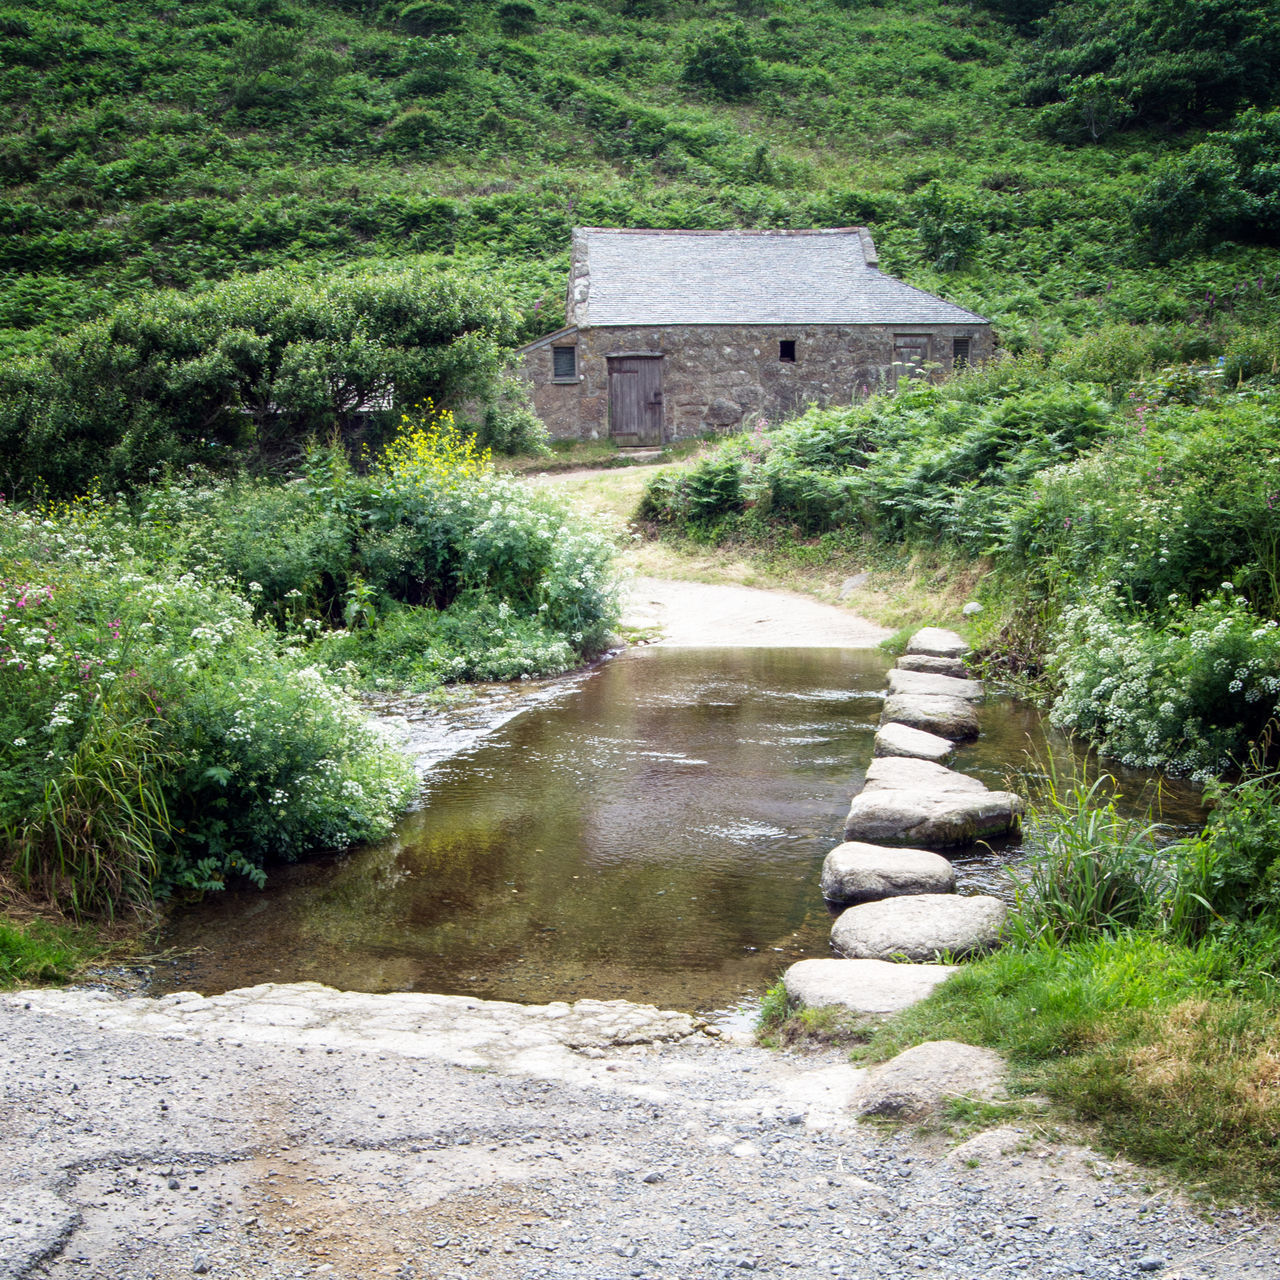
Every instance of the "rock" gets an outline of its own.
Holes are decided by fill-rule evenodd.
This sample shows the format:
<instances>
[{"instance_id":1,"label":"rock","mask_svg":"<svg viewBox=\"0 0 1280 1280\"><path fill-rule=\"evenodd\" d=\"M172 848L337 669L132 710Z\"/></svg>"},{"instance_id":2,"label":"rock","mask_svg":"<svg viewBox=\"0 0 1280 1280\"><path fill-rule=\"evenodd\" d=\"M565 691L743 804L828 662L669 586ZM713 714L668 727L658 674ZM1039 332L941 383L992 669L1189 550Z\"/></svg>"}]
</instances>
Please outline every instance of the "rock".
<instances>
[{"instance_id":1,"label":"rock","mask_svg":"<svg viewBox=\"0 0 1280 1280\"><path fill-rule=\"evenodd\" d=\"M832 925L832 944L842 956L857 959L905 959L913 962L938 960L944 952L960 958L992 950L997 946L1007 910L1000 900L990 896L914 895L865 903L848 908Z\"/></svg>"},{"instance_id":2,"label":"rock","mask_svg":"<svg viewBox=\"0 0 1280 1280\"><path fill-rule=\"evenodd\" d=\"M1024 806L1020 797L1008 792L993 792L983 789L975 793L933 796L917 792L893 791L863 793L853 799L845 823L844 834L846 841L858 840L936 849L963 846L976 840L1004 835L1017 829Z\"/></svg>"},{"instance_id":3,"label":"rock","mask_svg":"<svg viewBox=\"0 0 1280 1280\"><path fill-rule=\"evenodd\" d=\"M919 654L947 658L959 658L968 653L970 647L965 640L953 631L935 627L926 627L915 633L908 642L906 650L907 654Z\"/></svg>"},{"instance_id":4,"label":"rock","mask_svg":"<svg viewBox=\"0 0 1280 1280\"><path fill-rule=\"evenodd\" d=\"M873 745L874 757L901 756L940 762L954 751L955 743L937 735L899 723L893 722L882 726L876 734Z\"/></svg>"},{"instance_id":5,"label":"rock","mask_svg":"<svg viewBox=\"0 0 1280 1280\"><path fill-rule=\"evenodd\" d=\"M207 1274L210 1270L210 1265L205 1255L199 1252L195 1257L191 1269L194 1274Z\"/></svg>"},{"instance_id":6,"label":"rock","mask_svg":"<svg viewBox=\"0 0 1280 1280\"><path fill-rule=\"evenodd\" d=\"M945 1098L961 1096L989 1100L1003 1096L1005 1069L1004 1060L996 1052L953 1041L929 1041L914 1046L873 1070L859 1089L852 1106L859 1116L884 1116L905 1119L919 1118L932 1110Z\"/></svg>"},{"instance_id":7,"label":"rock","mask_svg":"<svg viewBox=\"0 0 1280 1280\"><path fill-rule=\"evenodd\" d=\"M989 791L981 781L926 760L897 756L875 758L867 770L865 788L852 800L845 824L845 840L915 846L932 849L964 845L978 839L1002 835L1016 829L1025 807L1021 798L1007 791Z\"/></svg>"},{"instance_id":8,"label":"rock","mask_svg":"<svg viewBox=\"0 0 1280 1280\"><path fill-rule=\"evenodd\" d=\"M727 426L735 424L741 421L743 414L743 408L735 402L722 397L717 397L706 410L705 418L706 422L715 426Z\"/></svg>"},{"instance_id":9,"label":"rock","mask_svg":"<svg viewBox=\"0 0 1280 1280\"><path fill-rule=\"evenodd\" d=\"M911 757L880 757L873 760L866 769L863 792L900 791L925 791L937 795L980 793L986 790L985 784L980 780L933 762Z\"/></svg>"},{"instance_id":10,"label":"rock","mask_svg":"<svg viewBox=\"0 0 1280 1280\"><path fill-rule=\"evenodd\" d=\"M938 696L946 696L972 701L980 700L984 695L983 683L979 680L955 678L951 676L895 668L888 672L888 686L890 694Z\"/></svg>"},{"instance_id":11,"label":"rock","mask_svg":"<svg viewBox=\"0 0 1280 1280\"><path fill-rule=\"evenodd\" d=\"M904 654L897 660L896 667L903 670L926 672L933 674L952 676L958 678L969 678L970 672L962 659L942 658L921 654Z\"/></svg>"},{"instance_id":12,"label":"rock","mask_svg":"<svg viewBox=\"0 0 1280 1280\"><path fill-rule=\"evenodd\" d=\"M925 850L898 848L889 849L865 843L845 842L831 850L824 861L821 878L821 891L827 900L840 904L852 904L908 894L954 892L956 878L954 870L945 858Z\"/></svg>"},{"instance_id":13,"label":"rock","mask_svg":"<svg viewBox=\"0 0 1280 1280\"><path fill-rule=\"evenodd\" d=\"M964 699L940 695L894 694L886 699L880 723L897 722L956 741L969 741L977 738L979 731L977 716L971 703Z\"/></svg>"},{"instance_id":14,"label":"rock","mask_svg":"<svg viewBox=\"0 0 1280 1280\"><path fill-rule=\"evenodd\" d=\"M806 959L793 964L782 974L788 997L802 1005L813 1008L835 1006L862 1013L877 1014L896 1012L923 999L957 970L953 966L924 964L897 964L871 959Z\"/></svg>"},{"instance_id":15,"label":"rock","mask_svg":"<svg viewBox=\"0 0 1280 1280\"><path fill-rule=\"evenodd\" d=\"M961 611L964 616L970 617L983 613L984 607L979 601L970 601L963 606Z\"/></svg>"},{"instance_id":16,"label":"rock","mask_svg":"<svg viewBox=\"0 0 1280 1280\"><path fill-rule=\"evenodd\" d=\"M869 582L871 575L869 571L862 571L843 580L839 590L839 598L844 599L856 591L861 589Z\"/></svg>"}]
</instances>

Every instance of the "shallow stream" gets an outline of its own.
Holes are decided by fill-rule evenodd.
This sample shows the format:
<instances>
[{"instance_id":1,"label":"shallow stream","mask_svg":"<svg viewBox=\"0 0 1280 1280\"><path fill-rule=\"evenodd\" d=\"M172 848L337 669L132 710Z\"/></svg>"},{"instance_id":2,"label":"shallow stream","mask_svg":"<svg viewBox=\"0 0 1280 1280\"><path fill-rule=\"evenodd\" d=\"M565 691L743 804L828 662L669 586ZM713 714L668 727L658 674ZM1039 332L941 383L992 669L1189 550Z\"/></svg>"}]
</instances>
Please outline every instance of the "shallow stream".
<instances>
[{"instance_id":1,"label":"shallow stream","mask_svg":"<svg viewBox=\"0 0 1280 1280\"><path fill-rule=\"evenodd\" d=\"M844 814L869 762L889 659L877 651L842 649L675 649L634 649L586 672L535 687L494 689L460 712L389 709L388 722L418 757L426 777L423 802L389 841L336 858L272 870L267 889L227 891L177 915L164 942L184 955L157 968L152 990L196 989L207 994L256 983L310 980L365 991L417 990L533 1002L586 997L621 998L704 1012L722 1011L756 999L786 965L799 958L828 955L829 913L817 888L822 858L841 838ZM959 751L953 765L998 788L1049 746L1064 761L1071 749L1030 709L993 697L981 706L982 738ZM957 860L962 890L1009 893L1006 864L1025 855L1020 841ZM1165 784L1162 813L1176 827L1200 819L1194 790ZM1129 773L1120 780L1134 798L1154 779Z\"/></svg>"}]
</instances>

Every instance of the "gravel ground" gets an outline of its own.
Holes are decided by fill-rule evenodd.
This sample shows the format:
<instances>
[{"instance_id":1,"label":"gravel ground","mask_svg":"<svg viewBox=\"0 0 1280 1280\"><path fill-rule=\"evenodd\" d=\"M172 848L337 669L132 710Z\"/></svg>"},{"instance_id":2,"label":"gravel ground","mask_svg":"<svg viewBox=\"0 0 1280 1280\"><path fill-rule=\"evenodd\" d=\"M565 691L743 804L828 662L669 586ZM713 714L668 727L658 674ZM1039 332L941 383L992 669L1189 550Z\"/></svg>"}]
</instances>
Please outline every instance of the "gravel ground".
<instances>
[{"instance_id":1,"label":"gravel ground","mask_svg":"<svg viewBox=\"0 0 1280 1280\"><path fill-rule=\"evenodd\" d=\"M1239 1211L1200 1214L1089 1152L1011 1128L988 1131L958 1146L943 1134L853 1124L845 1103L863 1075L836 1055L783 1055L709 1036L691 1019L602 1004L588 1017L560 1005L538 1012L439 997L361 996L311 986L255 989L245 998L125 1000L96 993L33 992L0 999L0 1275L159 1280L202 1274L219 1277L623 1277L830 1276L846 1280L899 1277L1224 1277L1280 1275L1280 1235ZM646 1029L677 1041L645 1043Z\"/></svg>"}]
</instances>

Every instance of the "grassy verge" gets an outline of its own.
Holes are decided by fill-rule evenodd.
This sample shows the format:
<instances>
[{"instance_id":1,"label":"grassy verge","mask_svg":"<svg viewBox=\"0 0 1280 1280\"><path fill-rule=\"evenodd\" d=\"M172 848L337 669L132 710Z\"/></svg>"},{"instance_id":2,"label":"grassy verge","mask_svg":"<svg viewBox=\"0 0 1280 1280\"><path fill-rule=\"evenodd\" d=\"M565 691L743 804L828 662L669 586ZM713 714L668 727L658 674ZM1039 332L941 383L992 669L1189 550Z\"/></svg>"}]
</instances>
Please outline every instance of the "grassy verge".
<instances>
[{"instance_id":1,"label":"grassy verge","mask_svg":"<svg viewBox=\"0 0 1280 1280\"><path fill-rule=\"evenodd\" d=\"M61 917L53 918L37 914L12 902L0 904L0 989L70 982L90 967L138 954L150 931L138 921L110 926L78 924Z\"/></svg>"},{"instance_id":2,"label":"grassy verge","mask_svg":"<svg viewBox=\"0 0 1280 1280\"><path fill-rule=\"evenodd\" d=\"M1214 938L1189 947L1145 932L1132 931L1069 945L1006 951L968 966L927 1000L875 1031L867 1052L878 1060L922 1040L952 1039L997 1049L1011 1061L1015 1094L1042 1093L1063 1121L1086 1124L1106 1147L1136 1161L1173 1172L1193 1188L1210 1194L1280 1205L1280 1089L1280 1059L1276 1052L1280 1013L1275 981L1252 949Z\"/></svg>"}]
</instances>

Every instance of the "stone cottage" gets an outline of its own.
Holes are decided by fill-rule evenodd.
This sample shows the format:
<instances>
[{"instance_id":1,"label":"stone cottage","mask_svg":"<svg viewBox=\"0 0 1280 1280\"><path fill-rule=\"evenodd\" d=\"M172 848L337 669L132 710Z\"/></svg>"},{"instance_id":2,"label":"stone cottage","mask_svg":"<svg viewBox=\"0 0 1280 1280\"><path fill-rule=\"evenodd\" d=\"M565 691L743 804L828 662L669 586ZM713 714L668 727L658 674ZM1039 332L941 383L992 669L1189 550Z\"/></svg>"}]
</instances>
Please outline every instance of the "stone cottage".
<instances>
[{"instance_id":1,"label":"stone cottage","mask_svg":"<svg viewBox=\"0 0 1280 1280\"><path fill-rule=\"evenodd\" d=\"M992 355L991 325L982 317L879 272L873 240L866 228L790 231L574 230L565 327L518 350L518 369L531 384L535 409L555 439L612 437L622 446L654 445L715 430L729 431L793 415L809 404L848 404L874 390L891 388L913 369L952 369Z\"/></svg>"}]
</instances>

